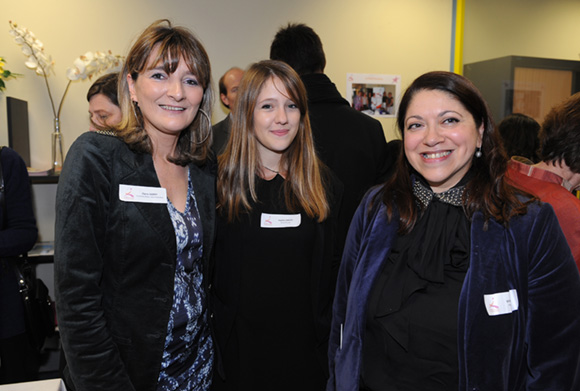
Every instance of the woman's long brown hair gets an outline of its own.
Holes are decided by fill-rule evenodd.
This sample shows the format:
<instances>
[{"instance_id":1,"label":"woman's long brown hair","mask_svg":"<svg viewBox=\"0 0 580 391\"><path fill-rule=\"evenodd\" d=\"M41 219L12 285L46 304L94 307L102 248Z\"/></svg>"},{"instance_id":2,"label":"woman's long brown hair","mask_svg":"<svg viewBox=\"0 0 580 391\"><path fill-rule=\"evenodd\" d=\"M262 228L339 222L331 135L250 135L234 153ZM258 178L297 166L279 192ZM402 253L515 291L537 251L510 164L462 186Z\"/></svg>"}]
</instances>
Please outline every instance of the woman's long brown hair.
<instances>
[{"instance_id":1,"label":"woman's long brown hair","mask_svg":"<svg viewBox=\"0 0 580 391\"><path fill-rule=\"evenodd\" d=\"M232 112L233 117L231 134L223 154L218 157L218 207L231 222L242 212L249 212L251 208L251 201L257 202L256 179L262 168L254 128L254 112L259 94L267 81L274 78L280 81L285 88L291 100L298 106L300 113L300 123L296 137L281 157L281 166L288 167L284 188L284 197L287 208L291 211L304 210L309 217L322 221L329 215L329 204L325 188L325 168L316 155L310 125L305 87L296 72L288 65L279 61L267 60L252 64L245 73L238 90L235 106Z\"/></svg>"}]
</instances>

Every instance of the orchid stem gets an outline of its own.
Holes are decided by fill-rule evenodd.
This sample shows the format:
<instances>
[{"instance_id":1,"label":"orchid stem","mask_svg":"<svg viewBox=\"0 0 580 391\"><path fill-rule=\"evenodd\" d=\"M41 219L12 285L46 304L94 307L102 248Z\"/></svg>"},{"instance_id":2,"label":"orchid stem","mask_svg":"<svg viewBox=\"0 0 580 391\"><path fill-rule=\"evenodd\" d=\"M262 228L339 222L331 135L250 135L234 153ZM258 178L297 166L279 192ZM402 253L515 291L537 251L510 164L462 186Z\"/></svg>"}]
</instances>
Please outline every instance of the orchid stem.
<instances>
[{"instance_id":1,"label":"orchid stem","mask_svg":"<svg viewBox=\"0 0 580 391\"><path fill-rule=\"evenodd\" d=\"M64 92L60 101L59 108L58 106L58 111L56 115L57 118L60 118L60 115L64 100L70 86L72 81L70 79L67 84Z\"/></svg>"},{"instance_id":2,"label":"orchid stem","mask_svg":"<svg viewBox=\"0 0 580 391\"><path fill-rule=\"evenodd\" d=\"M51 106L53 113L54 116L57 117L57 113L56 112L54 103L50 88L48 81L47 76L45 72L44 67L41 66L41 68L43 72L43 78L44 78L48 93L51 104Z\"/></svg>"},{"instance_id":3,"label":"orchid stem","mask_svg":"<svg viewBox=\"0 0 580 391\"><path fill-rule=\"evenodd\" d=\"M42 71L42 75L44 79L49 97L53 114L56 118L57 117L57 113L55 109L54 101L52 96L45 68L41 65L41 63L38 58L35 54L33 48L23 39L25 44L29 47L32 56L34 57Z\"/></svg>"}]
</instances>

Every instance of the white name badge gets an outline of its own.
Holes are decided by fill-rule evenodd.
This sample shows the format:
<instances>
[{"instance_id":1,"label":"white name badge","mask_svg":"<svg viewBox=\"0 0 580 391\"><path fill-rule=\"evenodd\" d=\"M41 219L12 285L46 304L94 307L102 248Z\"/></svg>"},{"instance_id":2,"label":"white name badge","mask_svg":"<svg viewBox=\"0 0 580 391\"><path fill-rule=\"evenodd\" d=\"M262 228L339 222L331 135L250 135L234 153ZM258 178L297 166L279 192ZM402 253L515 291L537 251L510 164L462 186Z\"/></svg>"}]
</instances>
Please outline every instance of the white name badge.
<instances>
[{"instance_id":1,"label":"white name badge","mask_svg":"<svg viewBox=\"0 0 580 391\"><path fill-rule=\"evenodd\" d=\"M301 214L273 214L261 213L261 228L285 228L298 227L301 222Z\"/></svg>"},{"instance_id":2,"label":"white name badge","mask_svg":"<svg viewBox=\"0 0 580 391\"><path fill-rule=\"evenodd\" d=\"M503 292L486 295L484 295L484 301L488 315L493 316L511 313L519 309L519 303L516 289L512 289L507 292Z\"/></svg>"},{"instance_id":3,"label":"white name badge","mask_svg":"<svg viewBox=\"0 0 580 391\"><path fill-rule=\"evenodd\" d=\"M119 187L119 200L127 202L152 203L167 203L167 196L165 188L157 187L147 187L141 186L125 185L121 184Z\"/></svg>"}]
</instances>

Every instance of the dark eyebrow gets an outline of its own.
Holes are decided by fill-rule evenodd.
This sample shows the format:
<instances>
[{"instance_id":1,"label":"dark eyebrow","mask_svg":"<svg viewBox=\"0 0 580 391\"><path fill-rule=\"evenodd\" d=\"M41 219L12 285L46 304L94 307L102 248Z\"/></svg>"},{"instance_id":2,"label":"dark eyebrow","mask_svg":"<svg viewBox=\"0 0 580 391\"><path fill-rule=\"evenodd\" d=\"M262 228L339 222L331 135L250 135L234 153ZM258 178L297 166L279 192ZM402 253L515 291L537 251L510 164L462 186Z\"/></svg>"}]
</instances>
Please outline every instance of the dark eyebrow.
<instances>
[{"instance_id":1,"label":"dark eyebrow","mask_svg":"<svg viewBox=\"0 0 580 391\"><path fill-rule=\"evenodd\" d=\"M423 120L423 117L419 115L414 115L407 117L404 122L405 124L406 125L409 120L414 119L419 120Z\"/></svg>"},{"instance_id":2,"label":"dark eyebrow","mask_svg":"<svg viewBox=\"0 0 580 391\"><path fill-rule=\"evenodd\" d=\"M450 113L457 115L463 118L463 114L462 116L460 113L453 110L446 110L438 115L438 117L441 117L446 115Z\"/></svg>"}]
</instances>

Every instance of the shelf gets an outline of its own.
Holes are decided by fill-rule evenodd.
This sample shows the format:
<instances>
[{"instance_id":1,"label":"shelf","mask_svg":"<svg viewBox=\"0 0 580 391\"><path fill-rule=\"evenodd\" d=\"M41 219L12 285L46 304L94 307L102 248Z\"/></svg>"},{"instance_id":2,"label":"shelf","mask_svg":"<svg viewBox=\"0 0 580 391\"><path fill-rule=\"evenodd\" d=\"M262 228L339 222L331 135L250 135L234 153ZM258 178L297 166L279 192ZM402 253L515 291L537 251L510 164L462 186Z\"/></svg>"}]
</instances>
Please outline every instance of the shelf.
<instances>
[{"instance_id":1,"label":"shelf","mask_svg":"<svg viewBox=\"0 0 580 391\"><path fill-rule=\"evenodd\" d=\"M32 264L49 264L54 263L54 256L52 255L41 255L39 256L30 256L27 258L29 263Z\"/></svg>"},{"instance_id":2,"label":"shelf","mask_svg":"<svg viewBox=\"0 0 580 391\"><path fill-rule=\"evenodd\" d=\"M29 176L30 179L32 184L57 184L59 179L59 175L49 175L47 176Z\"/></svg>"},{"instance_id":3,"label":"shelf","mask_svg":"<svg viewBox=\"0 0 580 391\"><path fill-rule=\"evenodd\" d=\"M51 242L37 242L34 246L28 253L28 259L30 263L36 264L49 263L53 263L54 253L54 242L50 241Z\"/></svg>"}]
</instances>

